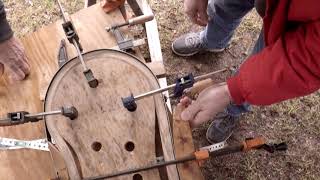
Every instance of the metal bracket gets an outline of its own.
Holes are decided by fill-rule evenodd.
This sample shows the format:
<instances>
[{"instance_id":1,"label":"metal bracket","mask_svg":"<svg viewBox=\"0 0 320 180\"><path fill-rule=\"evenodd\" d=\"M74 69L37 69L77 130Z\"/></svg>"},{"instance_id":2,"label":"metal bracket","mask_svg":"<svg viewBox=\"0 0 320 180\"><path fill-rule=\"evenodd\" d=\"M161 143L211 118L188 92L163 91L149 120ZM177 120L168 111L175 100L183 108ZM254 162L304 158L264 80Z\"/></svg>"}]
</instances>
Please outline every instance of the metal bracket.
<instances>
[{"instance_id":1,"label":"metal bracket","mask_svg":"<svg viewBox=\"0 0 320 180\"><path fill-rule=\"evenodd\" d=\"M225 141L218 143L214 144L204 147L200 148L200 150L208 150L210 152L216 151L222 149L226 146L227 146L227 143Z\"/></svg>"}]
</instances>

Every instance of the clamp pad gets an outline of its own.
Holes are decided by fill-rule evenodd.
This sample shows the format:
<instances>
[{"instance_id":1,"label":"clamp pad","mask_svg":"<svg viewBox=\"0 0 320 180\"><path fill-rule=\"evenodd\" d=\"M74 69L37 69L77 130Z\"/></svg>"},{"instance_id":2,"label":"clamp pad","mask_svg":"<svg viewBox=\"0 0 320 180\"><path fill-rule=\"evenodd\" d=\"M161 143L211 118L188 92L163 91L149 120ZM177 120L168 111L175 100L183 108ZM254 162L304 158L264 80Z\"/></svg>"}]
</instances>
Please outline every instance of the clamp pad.
<instances>
[{"instance_id":1,"label":"clamp pad","mask_svg":"<svg viewBox=\"0 0 320 180\"><path fill-rule=\"evenodd\" d=\"M121 98L124 106L128 111L133 112L137 109L137 105L135 101L135 99L132 93L130 96L123 98Z\"/></svg>"}]
</instances>

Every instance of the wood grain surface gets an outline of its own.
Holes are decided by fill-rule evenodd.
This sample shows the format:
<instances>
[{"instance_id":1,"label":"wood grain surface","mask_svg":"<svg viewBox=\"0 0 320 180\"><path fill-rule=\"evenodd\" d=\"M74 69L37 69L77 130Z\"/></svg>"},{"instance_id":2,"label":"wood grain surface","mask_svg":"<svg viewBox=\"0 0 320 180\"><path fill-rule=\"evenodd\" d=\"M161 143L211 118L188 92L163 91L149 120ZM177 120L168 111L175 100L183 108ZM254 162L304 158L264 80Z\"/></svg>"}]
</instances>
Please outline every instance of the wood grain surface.
<instances>
[{"instance_id":1,"label":"wood grain surface","mask_svg":"<svg viewBox=\"0 0 320 180\"><path fill-rule=\"evenodd\" d=\"M52 161L49 153L50 152L26 149L20 149L16 150L0 150L0 179L7 180L36 179L46 179L54 177ZM42 111L42 104L39 98L38 81L37 75L35 71L32 71L28 78L22 82L18 82L14 84L10 84L6 76L0 78L0 117L6 117L8 112L27 111L34 113ZM46 138L45 133L44 122L39 122L35 123L29 123L22 125L7 127L0 127L0 137L20 139L21 140L29 140ZM40 68L36 62L30 61L33 69Z\"/></svg>"},{"instance_id":2,"label":"wood grain surface","mask_svg":"<svg viewBox=\"0 0 320 180\"><path fill-rule=\"evenodd\" d=\"M42 68L33 68L39 75L40 99L43 100L49 83L51 80L54 74L58 69L57 57L61 39L66 39L67 52L70 59L76 56L76 51L72 44L67 40L61 25L63 21L57 21L57 22L48 26L44 27L33 33L22 38L23 43L27 52L28 57L38 64ZM114 35L110 32L106 32L105 27L112 25L112 24L124 22L124 20L121 14L118 10L108 14L104 13L99 4L83 9L72 15L70 17L80 38L80 42L83 47L84 52L88 52L93 50L113 47L117 45Z\"/></svg>"},{"instance_id":3,"label":"wood grain surface","mask_svg":"<svg viewBox=\"0 0 320 180\"><path fill-rule=\"evenodd\" d=\"M130 112L123 107L121 97L125 97L131 94L139 94L157 88L157 80L148 68L141 62L129 55L117 51L107 50L94 51L84 55L86 62L91 68L96 77L101 82L97 88L90 88L83 76L81 62L77 59L71 61L62 68L55 77L50 86L46 97L45 106L45 110L52 110L62 106L75 106L79 113L79 117L75 120L71 121L61 116L51 117L47 117L46 121L48 129L56 144L66 160L67 166L71 177L77 177L77 171L79 171L79 177L74 179L96 176L136 167L144 166L156 160L155 149L155 123L156 121L154 97L149 97L137 101L138 107L135 112ZM159 179L159 175L157 170L144 171L140 173L144 179ZM126 148L126 142L134 142L134 150L130 152ZM100 143L102 147L97 152L93 147L95 143ZM132 179L133 174L126 176L120 177L117 179ZM74 169L77 165L78 163L78 169Z\"/></svg>"},{"instance_id":4,"label":"wood grain surface","mask_svg":"<svg viewBox=\"0 0 320 180\"><path fill-rule=\"evenodd\" d=\"M180 116L184 108L180 103L174 110L173 115L173 123L174 133L173 131L174 139L174 146L177 160L179 158L181 158L187 156L195 152L195 148L193 143L192 132L190 127L189 122L181 120ZM181 164L177 165L179 173L180 179L181 180L204 180L204 178L199 167L198 163L195 161L190 161L192 162L188 162Z\"/></svg>"}]
</instances>

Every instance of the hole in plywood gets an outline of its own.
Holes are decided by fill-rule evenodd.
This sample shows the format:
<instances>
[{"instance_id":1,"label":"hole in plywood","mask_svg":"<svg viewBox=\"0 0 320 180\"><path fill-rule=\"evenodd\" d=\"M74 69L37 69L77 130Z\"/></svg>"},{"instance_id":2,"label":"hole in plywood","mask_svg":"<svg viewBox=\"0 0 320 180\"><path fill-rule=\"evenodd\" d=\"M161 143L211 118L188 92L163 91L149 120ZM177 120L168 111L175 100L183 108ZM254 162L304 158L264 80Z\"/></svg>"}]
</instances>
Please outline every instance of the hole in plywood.
<instances>
[{"instance_id":1,"label":"hole in plywood","mask_svg":"<svg viewBox=\"0 0 320 180\"><path fill-rule=\"evenodd\" d=\"M143 179L142 175L138 174L136 174L133 176L133 180L143 180Z\"/></svg>"},{"instance_id":2,"label":"hole in plywood","mask_svg":"<svg viewBox=\"0 0 320 180\"><path fill-rule=\"evenodd\" d=\"M97 152L101 150L102 146L103 145L99 142L93 142L91 146L91 147L94 151L98 151Z\"/></svg>"},{"instance_id":3,"label":"hole in plywood","mask_svg":"<svg viewBox=\"0 0 320 180\"><path fill-rule=\"evenodd\" d=\"M125 144L125 148L128 152L132 152L135 148L135 144L132 142L130 141Z\"/></svg>"}]
</instances>

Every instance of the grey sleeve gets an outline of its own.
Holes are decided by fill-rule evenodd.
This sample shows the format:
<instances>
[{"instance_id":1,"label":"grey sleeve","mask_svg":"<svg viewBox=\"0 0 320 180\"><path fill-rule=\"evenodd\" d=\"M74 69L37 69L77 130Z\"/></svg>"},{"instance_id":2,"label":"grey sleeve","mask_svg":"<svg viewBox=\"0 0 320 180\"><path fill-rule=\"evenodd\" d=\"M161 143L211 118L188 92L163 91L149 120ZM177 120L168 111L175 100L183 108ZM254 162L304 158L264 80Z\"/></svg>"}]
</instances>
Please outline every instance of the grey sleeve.
<instances>
[{"instance_id":1,"label":"grey sleeve","mask_svg":"<svg viewBox=\"0 0 320 180\"><path fill-rule=\"evenodd\" d=\"M2 1L0 0L0 43L12 37L13 36L13 32L6 18L6 15L4 5Z\"/></svg>"}]
</instances>

